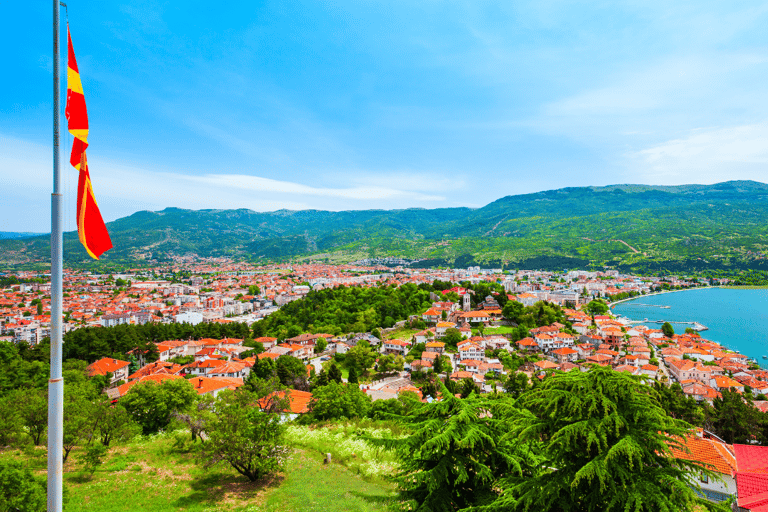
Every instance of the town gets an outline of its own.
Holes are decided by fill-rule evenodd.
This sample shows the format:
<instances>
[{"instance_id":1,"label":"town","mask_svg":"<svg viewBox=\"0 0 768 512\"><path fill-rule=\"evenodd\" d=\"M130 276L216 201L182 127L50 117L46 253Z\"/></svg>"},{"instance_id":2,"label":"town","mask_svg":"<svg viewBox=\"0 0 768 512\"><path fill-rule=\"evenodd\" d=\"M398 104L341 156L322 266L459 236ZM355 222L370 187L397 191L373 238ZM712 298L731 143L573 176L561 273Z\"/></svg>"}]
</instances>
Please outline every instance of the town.
<instances>
[{"instance_id":1,"label":"town","mask_svg":"<svg viewBox=\"0 0 768 512\"><path fill-rule=\"evenodd\" d=\"M64 279L65 332L121 326L184 325L188 336L154 342L155 350L128 349L121 359L113 353L88 362L87 374L106 378L104 392L113 402L123 399L137 384L187 379L199 395L217 396L220 392L244 387L251 373L296 359L306 373L291 388L285 418L295 418L312 412L314 386L329 379L356 384L371 402L413 396L425 403L441 398L434 381L441 378L458 397L476 393L518 392L559 372L584 371L595 365L642 377L648 383L680 389L683 397L711 405L726 392L749 396L749 404L768 413L768 372L745 356L706 339L692 328L676 334L668 323L656 330L610 314L610 305L618 300L666 291L721 284L680 277L650 277L587 271L548 272L523 270L507 272L496 269L412 269L393 262L365 261L347 265L305 264L254 266L222 259L179 258L171 268L140 269L107 275L67 269ZM443 290L429 292L429 304L416 314L388 321L365 332L288 332L282 337L260 335L259 324L292 303L322 290L430 285L441 283ZM0 342L31 348L43 342L50 332L49 275L36 272L17 272L0 275L5 285L0 294ZM715 466L722 479L698 483L706 499L721 503L736 495L737 452L732 443L701 429L686 442L690 451L677 455ZM540 322L534 327L517 322L528 308L557 313L557 321ZM229 335L192 336L189 328L207 325ZM488 295L476 297L477 286L490 286ZM226 330L224 326L238 326L239 331Z\"/></svg>"}]
</instances>

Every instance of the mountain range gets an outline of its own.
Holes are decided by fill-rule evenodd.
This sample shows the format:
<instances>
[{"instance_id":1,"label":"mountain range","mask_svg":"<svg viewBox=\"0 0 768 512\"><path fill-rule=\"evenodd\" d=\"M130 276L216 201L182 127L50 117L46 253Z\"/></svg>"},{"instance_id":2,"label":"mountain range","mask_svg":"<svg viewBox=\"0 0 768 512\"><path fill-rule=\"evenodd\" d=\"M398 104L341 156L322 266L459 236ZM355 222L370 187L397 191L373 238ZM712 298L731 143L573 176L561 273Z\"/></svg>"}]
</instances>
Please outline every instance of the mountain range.
<instances>
[{"instance_id":1,"label":"mountain range","mask_svg":"<svg viewBox=\"0 0 768 512\"><path fill-rule=\"evenodd\" d=\"M750 181L732 181L710 185L657 186L631 185L567 188L504 197L481 208L327 211L318 210L259 212L245 209L229 210L190 210L171 208L156 212L142 211L107 224L115 247L101 258L103 264L137 265L168 261L172 255L225 256L256 262L308 259L332 262L352 261L370 258L396 257L414 260L412 266L490 266L496 268L568 268L609 267L639 271L691 271L707 269L768 269L768 184ZM0 265L43 265L49 258L49 236L0 240ZM70 266L91 265L74 232L65 234L65 263Z\"/></svg>"}]
</instances>

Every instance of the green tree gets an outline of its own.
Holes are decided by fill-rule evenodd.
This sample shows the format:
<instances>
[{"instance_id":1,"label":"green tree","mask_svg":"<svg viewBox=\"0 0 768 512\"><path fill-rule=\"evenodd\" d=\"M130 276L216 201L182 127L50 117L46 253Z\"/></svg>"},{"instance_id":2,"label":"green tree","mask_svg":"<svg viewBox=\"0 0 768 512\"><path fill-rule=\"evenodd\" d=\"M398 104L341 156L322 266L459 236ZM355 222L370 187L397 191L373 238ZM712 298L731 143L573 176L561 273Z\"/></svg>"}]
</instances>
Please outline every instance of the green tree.
<instances>
[{"instance_id":1,"label":"green tree","mask_svg":"<svg viewBox=\"0 0 768 512\"><path fill-rule=\"evenodd\" d=\"M456 349L459 342L463 341L463 337L458 329L454 328L447 328L442 341L444 342L446 347L449 348Z\"/></svg>"},{"instance_id":2,"label":"green tree","mask_svg":"<svg viewBox=\"0 0 768 512\"><path fill-rule=\"evenodd\" d=\"M694 398L684 393L679 383L674 383L670 386L657 381L653 385L654 389L657 393L659 402L662 407L671 417L682 420L694 426L703 426L705 417L703 409Z\"/></svg>"},{"instance_id":3,"label":"green tree","mask_svg":"<svg viewBox=\"0 0 768 512\"><path fill-rule=\"evenodd\" d=\"M278 413L267 413L254 406L258 402L259 396L241 389L235 392L225 391L221 393L213 406L211 416L206 426L207 439L203 442L200 457L206 468L219 464L228 464L240 474L252 482L281 469L289 449L281 443L284 429Z\"/></svg>"},{"instance_id":4,"label":"green tree","mask_svg":"<svg viewBox=\"0 0 768 512\"><path fill-rule=\"evenodd\" d=\"M328 385L313 390L313 397L309 404L310 414L307 420L329 420L343 418L353 418L366 416L370 407L371 401L370 397L364 393L356 385L339 384L332 380Z\"/></svg>"},{"instance_id":5,"label":"green tree","mask_svg":"<svg viewBox=\"0 0 768 512\"><path fill-rule=\"evenodd\" d=\"M672 338L675 334L674 329L670 322L666 322L662 325L661 329L664 335L668 338Z\"/></svg>"},{"instance_id":6,"label":"green tree","mask_svg":"<svg viewBox=\"0 0 768 512\"><path fill-rule=\"evenodd\" d=\"M377 365L377 370L381 373L385 373L398 372L403 370L404 366L404 360L402 356L396 356L391 354L380 356Z\"/></svg>"},{"instance_id":7,"label":"green tree","mask_svg":"<svg viewBox=\"0 0 768 512\"><path fill-rule=\"evenodd\" d=\"M498 483L504 490L492 508L499 510L574 511L689 511L698 500L687 479L688 473L715 475L697 463L673 457L671 447L686 451L680 439L691 432L688 423L671 418L660 406L656 392L637 377L605 367L593 367L590 371L555 374L518 399L518 404L527 409L512 425L508 436L530 443L542 443L542 472L533 478L505 477Z\"/></svg>"},{"instance_id":8,"label":"green tree","mask_svg":"<svg viewBox=\"0 0 768 512\"><path fill-rule=\"evenodd\" d=\"M519 323L525 310L525 306L520 302L515 300L516 301L508 301L502 310L502 314L505 318L514 322Z\"/></svg>"},{"instance_id":9,"label":"green tree","mask_svg":"<svg viewBox=\"0 0 768 512\"><path fill-rule=\"evenodd\" d=\"M319 338L316 343L314 350L314 352L319 354L323 352L327 347L328 343L326 339L324 338Z\"/></svg>"},{"instance_id":10,"label":"green tree","mask_svg":"<svg viewBox=\"0 0 768 512\"><path fill-rule=\"evenodd\" d=\"M334 364L332 362L328 370L328 382L332 381L340 384L342 381L342 375L341 370Z\"/></svg>"},{"instance_id":11,"label":"green tree","mask_svg":"<svg viewBox=\"0 0 768 512\"><path fill-rule=\"evenodd\" d=\"M21 423L25 428L32 440L35 446L40 445L44 439L42 439L47 429L48 419L48 409L47 392L43 389L27 389L17 391L15 395L15 401Z\"/></svg>"},{"instance_id":12,"label":"green tree","mask_svg":"<svg viewBox=\"0 0 768 512\"><path fill-rule=\"evenodd\" d=\"M45 482L35 477L31 470L23 466L21 462L6 458L0 458L0 512L44 512L46 508L46 487Z\"/></svg>"},{"instance_id":13,"label":"green tree","mask_svg":"<svg viewBox=\"0 0 768 512\"><path fill-rule=\"evenodd\" d=\"M764 414L755 408L750 394L743 395L732 388L721 390L720 396L715 398L711 408L705 409L706 421L711 430L729 444L746 444L752 442L761 429L761 425Z\"/></svg>"},{"instance_id":14,"label":"green tree","mask_svg":"<svg viewBox=\"0 0 768 512\"><path fill-rule=\"evenodd\" d=\"M509 375L504 384L505 391L515 398L517 398L523 393L529 389L529 380L526 374L521 372L511 372Z\"/></svg>"},{"instance_id":15,"label":"green tree","mask_svg":"<svg viewBox=\"0 0 768 512\"><path fill-rule=\"evenodd\" d=\"M586 309L590 314L594 316L599 315L604 315L608 312L608 308L607 304L603 301L598 299L594 299L587 304Z\"/></svg>"},{"instance_id":16,"label":"green tree","mask_svg":"<svg viewBox=\"0 0 768 512\"><path fill-rule=\"evenodd\" d=\"M347 381L351 384L358 384L359 380L358 379L357 371L355 366L351 366L349 369Z\"/></svg>"},{"instance_id":17,"label":"green tree","mask_svg":"<svg viewBox=\"0 0 768 512\"><path fill-rule=\"evenodd\" d=\"M276 362L276 373L279 380L284 386L302 390L308 390L309 388L307 369L303 361L295 357L287 355L281 355Z\"/></svg>"},{"instance_id":18,"label":"green tree","mask_svg":"<svg viewBox=\"0 0 768 512\"><path fill-rule=\"evenodd\" d=\"M84 451L80 456L79 459L83 467L83 470L92 477L96 470L103 462L104 458L107 454L107 447L99 443L94 443L87 446Z\"/></svg>"},{"instance_id":19,"label":"green tree","mask_svg":"<svg viewBox=\"0 0 768 512\"><path fill-rule=\"evenodd\" d=\"M93 425L94 433L104 446L108 448L112 441L123 441L131 438L141 429L137 424L133 422L131 416L120 403L113 405L108 399L95 404L94 408Z\"/></svg>"},{"instance_id":20,"label":"green tree","mask_svg":"<svg viewBox=\"0 0 768 512\"><path fill-rule=\"evenodd\" d=\"M400 498L408 502L412 510L443 512L458 510L488 502L496 496L495 485L500 474L530 475L536 461L533 453L510 436L505 435L509 418L518 413L508 402L474 394L466 399L457 399L446 387L440 386L443 400L430 403L418 403L407 413L394 418L404 426L408 436L395 439L368 439L372 444L384 447L394 452L399 463L400 471L394 478L400 490Z\"/></svg>"},{"instance_id":21,"label":"green tree","mask_svg":"<svg viewBox=\"0 0 768 512\"><path fill-rule=\"evenodd\" d=\"M378 353L373 349L367 341L362 340L357 343L357 345L348 351L345 358L345 364L347 368L355 367L360 374L364 374L368 369L372 367L378 357Z\"/></svg>"},{"instance_id":22,"label":"green tree","mask_svg":"<svg viewBox=\"0 0 768 512\"><path fill-rule=\"evenodd\" d=\"M198 394L189 381L182 379L177 380L166 380L159 384L153 381L142 382L133 386L120 401L123 406L141 428L144 435L155 433L167 427L171 420L173 411L185 412L191 408L198 398Z\"/></svg>"}]
</instances>

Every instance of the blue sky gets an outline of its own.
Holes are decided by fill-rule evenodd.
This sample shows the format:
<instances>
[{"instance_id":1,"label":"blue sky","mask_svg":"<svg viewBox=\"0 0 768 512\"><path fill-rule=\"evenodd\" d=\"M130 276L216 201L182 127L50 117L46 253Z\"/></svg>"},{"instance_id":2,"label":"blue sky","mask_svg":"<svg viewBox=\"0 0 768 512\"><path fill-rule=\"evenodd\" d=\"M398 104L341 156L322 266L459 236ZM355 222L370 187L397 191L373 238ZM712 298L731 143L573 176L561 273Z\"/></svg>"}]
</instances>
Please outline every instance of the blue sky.
<instances>
[{"instance_id":1,"label":"blue sky","mask_svg":"<svg viewBox=\"0 0 768 512\"><path fill-rule=\"evenodd\" d=\"M262 2L133 1L127 2L69 1L70 24L90 117L89 162L97 199L107 221L141 210L162 208L343 209L480 206L506 195L564 187L624 183L666 184L711 183L732 179L768 180L768 3L688 2L448 1ZM0 183L3 192L0 231L47 231L50 227L52 66L50 2L6 2L0 8L7 25L0 36L6 65L0 91ZM67 219L65 229L73 229L77 172L64 165Z\"/></svg>"}]
</instances>

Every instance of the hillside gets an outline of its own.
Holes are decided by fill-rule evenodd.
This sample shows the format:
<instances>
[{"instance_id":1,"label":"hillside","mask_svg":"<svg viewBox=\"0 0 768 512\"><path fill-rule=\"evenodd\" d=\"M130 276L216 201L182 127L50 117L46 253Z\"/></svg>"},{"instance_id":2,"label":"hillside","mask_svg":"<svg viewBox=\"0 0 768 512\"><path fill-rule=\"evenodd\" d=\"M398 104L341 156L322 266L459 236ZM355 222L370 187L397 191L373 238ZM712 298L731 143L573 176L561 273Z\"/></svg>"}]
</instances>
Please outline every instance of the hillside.
<instances>
[{"instance_id":1,"label":"hillside","mask_svg":"<svg viewBox=\"0 0 768 512\"><path fill-rule=\"evenodd\" d=\"M351 261L363 258L391 256L423 260L415 265L453 265L461 267L474 264L510 268L614 267L633 270L768 269L764 255L768 250L768 184L740 181L708 185L661 186L631 185L571 188L504 197L478 209L463 208L345 211L280 211L261 213L248 210L186 210L170 208L157 212L142 211L108 224L115 248L102 258L105 264L126 264L163 262L171 255L227 256L261 262L310 257L330 261ZM0 240L0 265L45 263L50 246L47 235L22 239ZM88 264L88 258L77 242L76 232L65 234L65 261L70 265Z\"/></svg>"}]
</instances>

